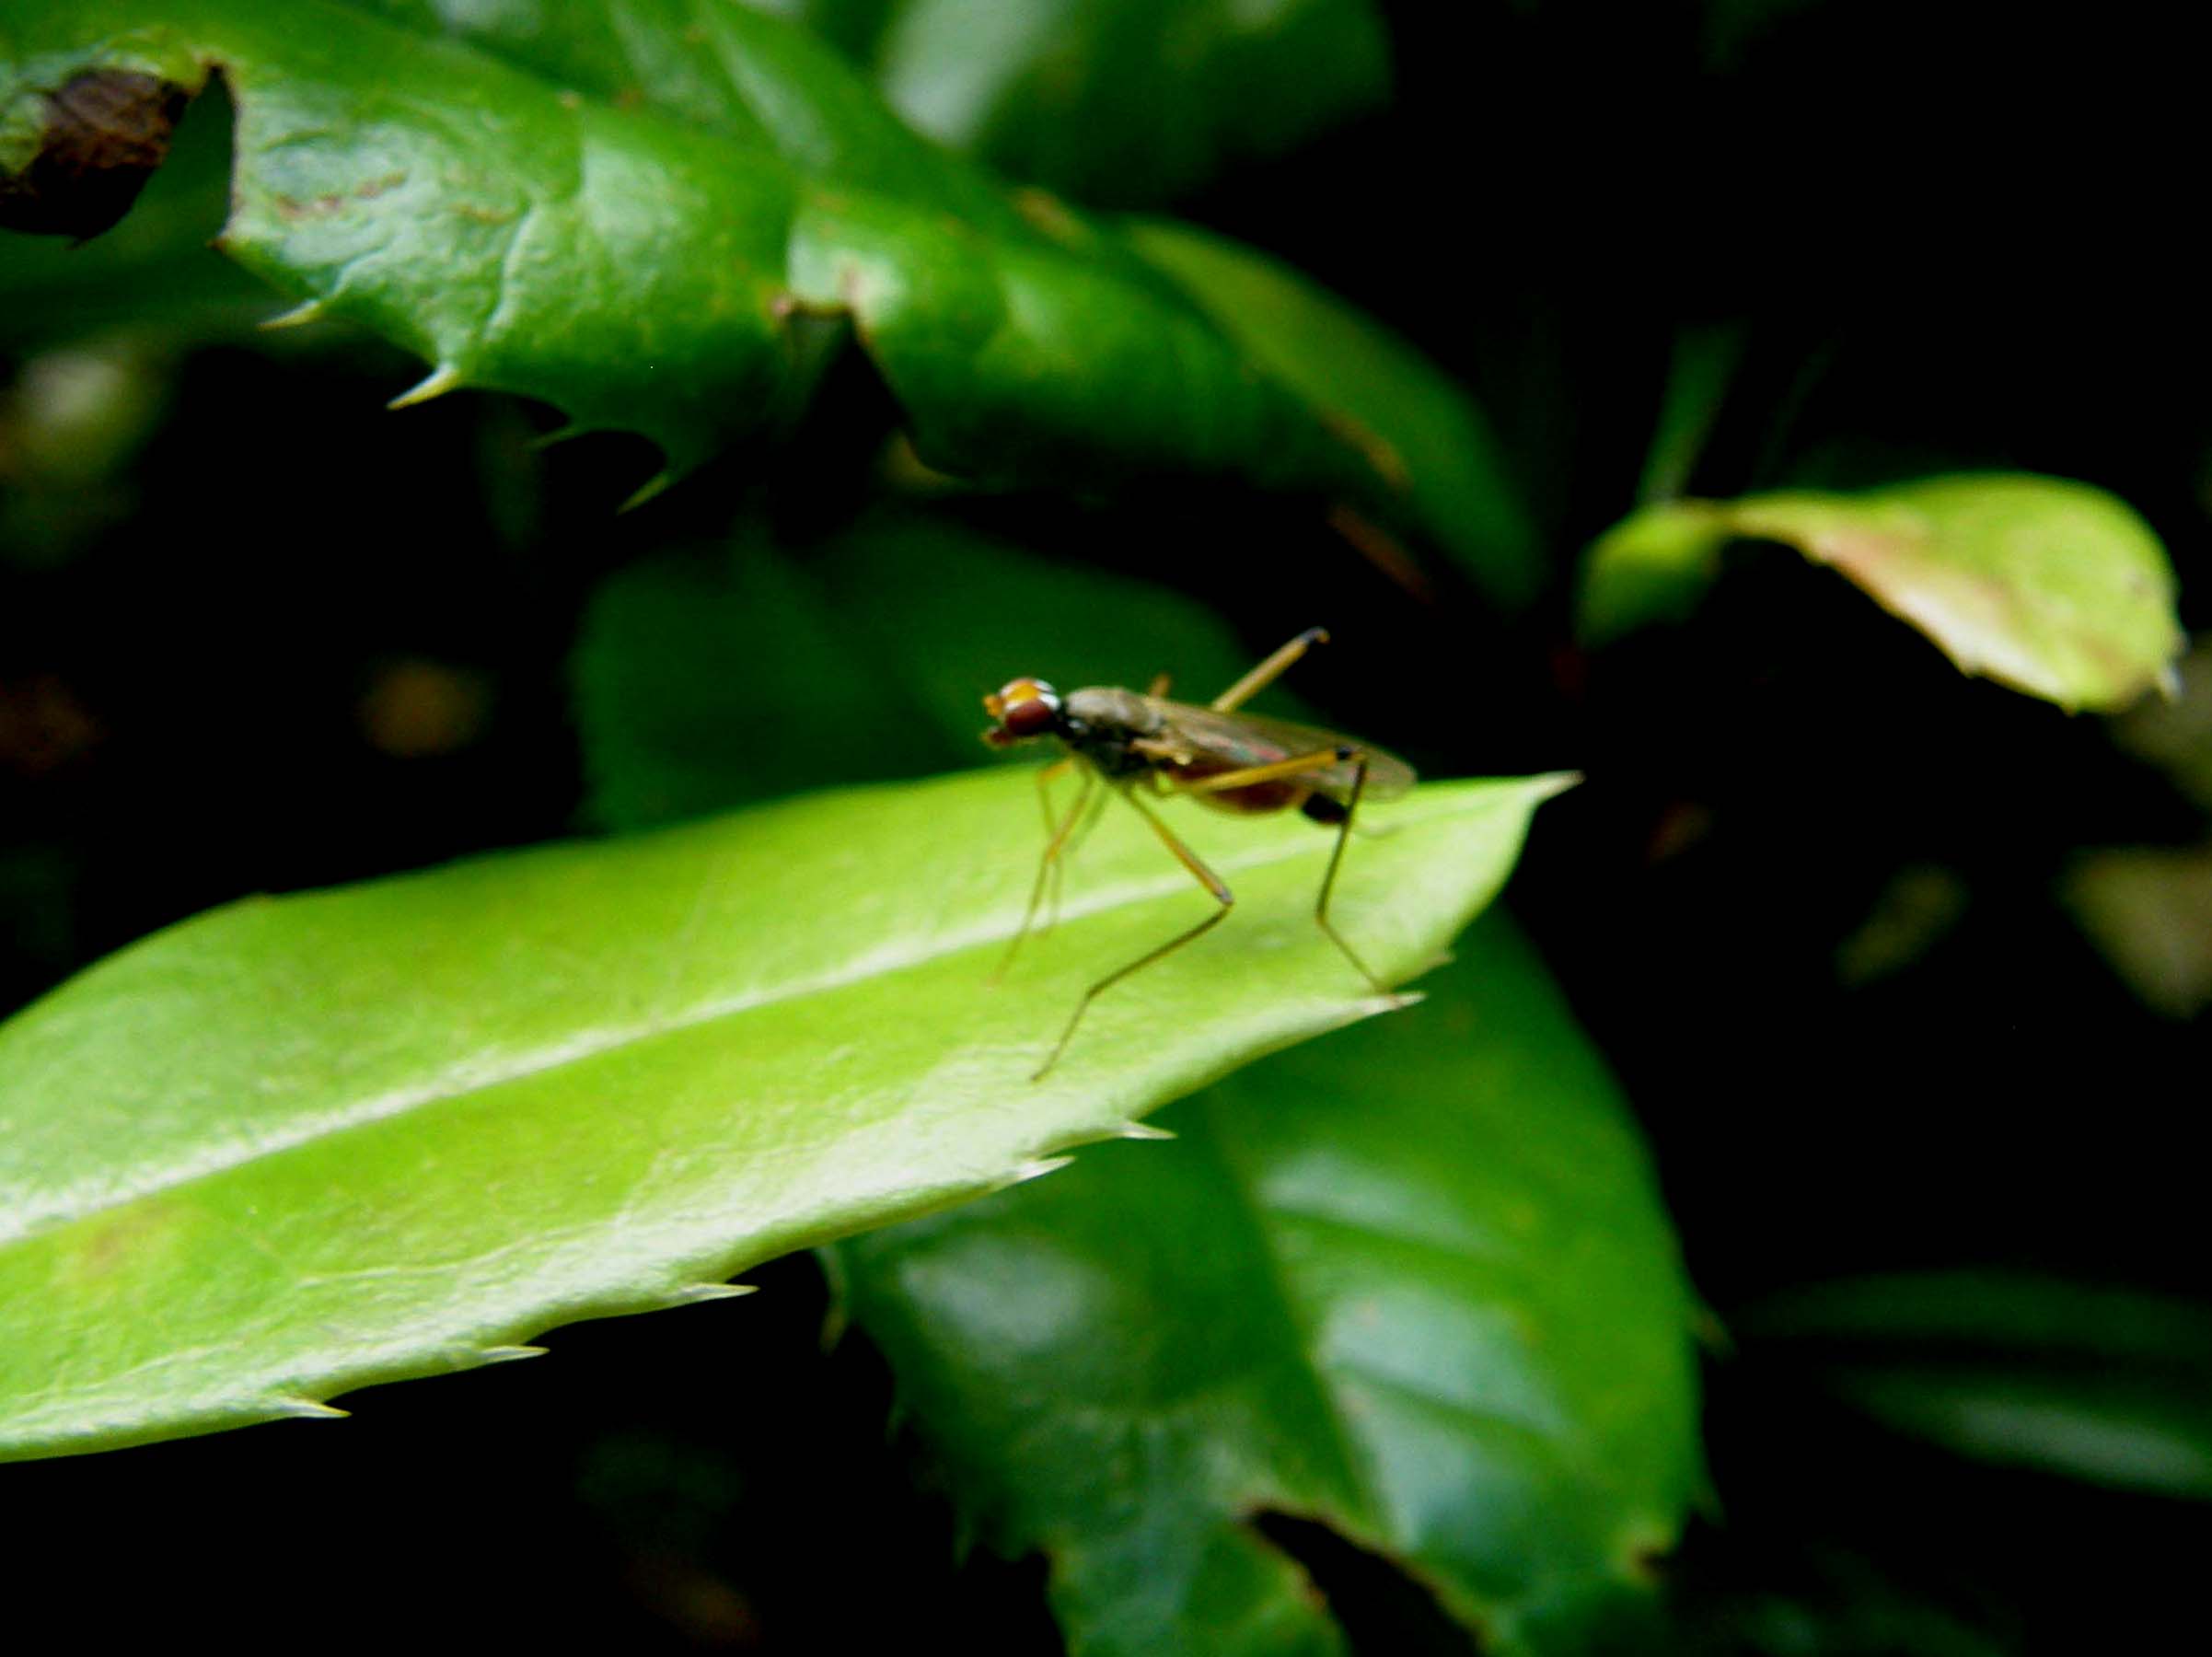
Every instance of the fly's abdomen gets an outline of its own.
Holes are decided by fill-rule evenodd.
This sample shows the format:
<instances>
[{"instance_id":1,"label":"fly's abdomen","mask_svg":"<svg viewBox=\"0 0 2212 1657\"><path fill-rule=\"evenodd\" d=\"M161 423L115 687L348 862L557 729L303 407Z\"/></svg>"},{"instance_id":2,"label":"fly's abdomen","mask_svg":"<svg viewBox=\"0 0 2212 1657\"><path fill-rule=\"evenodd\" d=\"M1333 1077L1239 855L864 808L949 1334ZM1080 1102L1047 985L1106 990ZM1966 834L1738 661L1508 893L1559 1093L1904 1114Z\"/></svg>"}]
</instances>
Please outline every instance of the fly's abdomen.
<instances>
[{"instance_id":1,"label":"fly's abdomen","mask_svg":"<svg viewBox=\"0 0 2212 1657\"><path fill-rule=\"evenodd\" d=\"M1304 805L1312 790L1303 779L1272 779L1223 790L1198 794L1196 797L1216 809L1237 814L1263 814ZM1187 787L1204 779L1241 768L1223 762L1199 759L1163 766L1162 771L1172 780Z\"/></svg>"}]
</instances>

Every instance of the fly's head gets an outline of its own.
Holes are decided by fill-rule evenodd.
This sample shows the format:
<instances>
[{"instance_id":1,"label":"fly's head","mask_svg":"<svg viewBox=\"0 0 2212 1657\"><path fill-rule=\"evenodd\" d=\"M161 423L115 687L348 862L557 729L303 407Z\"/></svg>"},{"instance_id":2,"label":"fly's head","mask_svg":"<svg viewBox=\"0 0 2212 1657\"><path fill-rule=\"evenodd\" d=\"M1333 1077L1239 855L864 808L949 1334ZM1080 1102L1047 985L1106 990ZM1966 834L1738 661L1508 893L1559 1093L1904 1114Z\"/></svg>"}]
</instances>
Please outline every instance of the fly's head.
<instances>
[{"instance_id":1,"label":"fly's head","mask_svg":"<svg viewBox=\"0 0 2212 1657\"><path fill-rule=\"evenodd\" d=\"M983 742L1000 749L1047 735L1065 736L1068 729L1062 697L1050 684L1037 678L1019 678L1007 683L997 691L983 698L983 706L995 724L982 734Z\"/></svg>"}]
</instances>

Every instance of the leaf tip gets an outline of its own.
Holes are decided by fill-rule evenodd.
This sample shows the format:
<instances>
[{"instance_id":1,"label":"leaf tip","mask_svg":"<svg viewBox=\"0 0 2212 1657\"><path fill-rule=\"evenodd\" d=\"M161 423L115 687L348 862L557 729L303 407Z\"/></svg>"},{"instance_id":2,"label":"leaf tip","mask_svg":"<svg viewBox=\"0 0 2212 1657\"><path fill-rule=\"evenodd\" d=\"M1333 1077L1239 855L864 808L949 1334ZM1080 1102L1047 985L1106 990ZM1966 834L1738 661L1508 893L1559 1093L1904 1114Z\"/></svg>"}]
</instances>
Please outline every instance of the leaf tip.
<instances>
[{"instance_id":1,"label":"leaf tip","mask_svg":"<svg viewBox=\"0 0 2212 1657\"><path fill-rule=\"evenodd\" d=\"M1178 1137L1174 1131L1143 1122L1132 1120L1122 1124L1116 1130L1117 1137L1136 1141L1172 1141Z\"/></svg>"},{"instance_id":2,"label":"leaf tip","mask_svg":"<svg viewBox=\"0 0 2212 1657\"><path fill-rule=\"evenodd\" d=\"M463 382L459 371L451 365L440 365L415 385L389 400L386 405L388 410L397 411L426 402L457 388Z\"/></svg>"}]
</instances>

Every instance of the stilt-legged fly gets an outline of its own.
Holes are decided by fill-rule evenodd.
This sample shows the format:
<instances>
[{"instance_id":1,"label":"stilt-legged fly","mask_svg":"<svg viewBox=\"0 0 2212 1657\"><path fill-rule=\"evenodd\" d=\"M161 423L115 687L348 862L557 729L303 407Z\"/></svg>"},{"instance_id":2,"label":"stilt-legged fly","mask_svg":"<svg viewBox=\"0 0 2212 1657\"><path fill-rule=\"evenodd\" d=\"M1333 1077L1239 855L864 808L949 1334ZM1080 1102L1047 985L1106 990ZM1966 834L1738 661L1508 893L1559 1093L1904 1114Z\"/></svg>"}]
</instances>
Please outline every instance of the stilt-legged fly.
<instances>
[{"instance_id":1,"label":"stilt-legged fly","mask_svg":"<svg viewBox=\"0 0 2212 1657\"><path fill-rule=\"evenodd\" d=\"M1040 678L1018 678L982 700L994 723L982 738L998 748L1045 736L1057 738L1067 753L1038 774L1048 840L1021 926L1009 945L1007 963L1033 925L1048 883L1054 882L1073 838L1112 790L1146 819L1170 852L1210 893L1218 907L1202 921L1095 981L1084 991L1034 1081L1057 1064L1091 1002L1099 993L1201 936L1226 917L1235 899L1229 886L1140 797L1141 789L1156 795L1188 794L1226 812L1257 813L1293 808L1338 832L1314 913L1321 929L1380 995L1390 992L1329 921L1328 904L1356 811L1362 798L1393 798L1416 781L1412 768L1383 751L1336 734L1235 712L1328 634L1316 627L1286 643L1204 708L1167 700L1164 675L1143 694L1115 687L1091 687L1062 694ZM1076 798L1064 815L1055 816L1045 788L1072 767L1083 774Z\"/></svg>"}]
</instances>

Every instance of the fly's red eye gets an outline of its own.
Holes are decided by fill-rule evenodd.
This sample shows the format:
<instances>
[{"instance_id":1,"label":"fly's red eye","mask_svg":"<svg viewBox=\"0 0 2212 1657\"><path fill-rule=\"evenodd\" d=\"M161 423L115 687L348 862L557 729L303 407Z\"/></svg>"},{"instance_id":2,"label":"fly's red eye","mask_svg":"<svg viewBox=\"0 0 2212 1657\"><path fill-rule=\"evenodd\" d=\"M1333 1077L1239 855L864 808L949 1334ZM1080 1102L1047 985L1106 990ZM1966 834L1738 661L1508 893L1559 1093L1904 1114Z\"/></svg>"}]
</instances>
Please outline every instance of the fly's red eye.
<instances>
[{"instance_id":1,"label":"fly's red eye","mask_svg":"<svg viewBox=\"0 0 2212 1657\"><path fill-rule=\"evenodd\" d=\"M1015 738L1027 738L1044 734L1053 728L1058 712L1055 701L1039 696L1013 703L1006 708L1002 723L1008 733Z\"/></svg>"}]
</instances>

